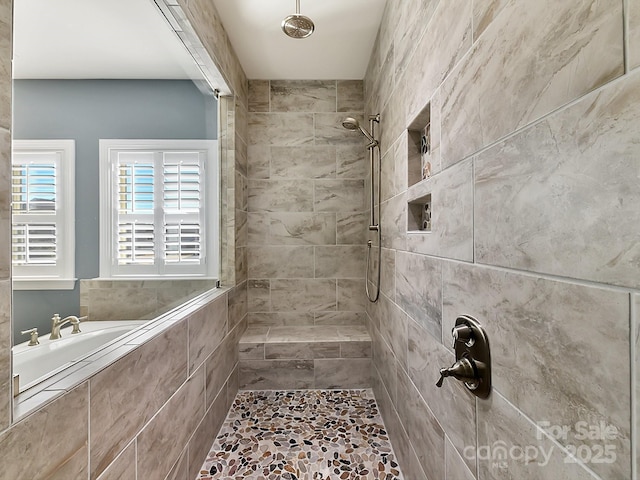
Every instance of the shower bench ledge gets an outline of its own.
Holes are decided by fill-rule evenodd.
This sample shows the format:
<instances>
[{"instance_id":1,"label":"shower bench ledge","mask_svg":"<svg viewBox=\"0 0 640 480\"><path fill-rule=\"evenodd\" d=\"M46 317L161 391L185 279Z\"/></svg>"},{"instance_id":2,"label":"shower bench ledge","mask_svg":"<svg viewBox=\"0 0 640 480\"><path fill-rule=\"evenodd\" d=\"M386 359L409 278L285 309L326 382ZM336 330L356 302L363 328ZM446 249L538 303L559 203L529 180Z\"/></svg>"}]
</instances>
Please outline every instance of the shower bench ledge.
<instances>
[{"instance_id":1,"label":"shower bench ledge","mask_svg":"<svg viewBox=\"0 0 640 480\"><path fill-rule=\"evenodd\" d=\"M365 326L356 325L352 326L276 326L270 327L250 326L239 341L239 385L241 389L298 389L321 388L366 388L371 386L371 355L372 345L371 338Z\"/></svg>"}]
</instances>

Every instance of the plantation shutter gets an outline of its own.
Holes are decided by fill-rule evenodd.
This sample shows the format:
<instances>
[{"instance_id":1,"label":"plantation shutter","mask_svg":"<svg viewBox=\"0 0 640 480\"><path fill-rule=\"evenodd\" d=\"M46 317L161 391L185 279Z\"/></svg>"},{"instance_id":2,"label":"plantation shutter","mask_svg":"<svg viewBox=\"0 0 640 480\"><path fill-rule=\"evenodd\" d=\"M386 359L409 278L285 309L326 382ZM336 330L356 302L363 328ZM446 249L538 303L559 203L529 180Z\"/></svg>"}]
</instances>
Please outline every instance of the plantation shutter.
<instances>
[{"instance_id":1,"label":"plantation shutter","mask_svg":"<svg viewBox=\"0 0 640 480\"><path fill-rule=\"evenodd\" d=\"M204 214L204 168L205 152L198 151L123 151L111 152L117 156L115 168L116 176L114 184L116 205L114 223L116 231L114 268L117 274L155 274L159 275L205 273Z\"/></svg>"},{"instance_id":2,"label":"plantation shutter","mask_svg":"<svg viewBox=\"0 0 640 480\"><path fill-rule=\"evenodd\" d=\"M28 271L30 275L45 275L50 273L51 267L56 267L58 260L58 234L61 220L59 202L59 172L61 157L60 152L50 151L48 152L14 152L12 164L12 263L18 273L22 272L20 267L30 267Z\"/></svg>"}]
</instances>

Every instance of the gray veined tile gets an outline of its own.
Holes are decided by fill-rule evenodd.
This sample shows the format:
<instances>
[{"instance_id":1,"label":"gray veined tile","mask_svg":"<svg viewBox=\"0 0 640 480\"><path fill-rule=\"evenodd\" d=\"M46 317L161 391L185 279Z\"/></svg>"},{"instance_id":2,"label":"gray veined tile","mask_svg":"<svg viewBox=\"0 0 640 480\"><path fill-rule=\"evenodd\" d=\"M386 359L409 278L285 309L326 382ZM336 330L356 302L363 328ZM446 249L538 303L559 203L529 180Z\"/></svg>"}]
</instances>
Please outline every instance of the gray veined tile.
<instances>
[{"instance_id":1,"label":"gray veined tile","mask_svg":"<svg viewBox=\"0 0 640 480\"><path fill-rule=\"evenodd\" d=\"M314 208L314 180L249 180L248 203L249 212L263 212L267 211L276 212L312 212Z\"/></svg>"},{"instance_id":2,"label":"gray veined tile","mask_svg":"<svg viewBox=\"0 0 640 480\"><path fill-rule=\"evenodd\" d=\"M270 99L272 112L335 112L337 99L336 81L332 80L271 80L270 85Z\"/></svg>"},{"instance_id":3,"label":"gray veined tile","mask_svg":"<svg viewBox=\"0 0 640 480\"><path fill-rule=\"evenodd\" d=\"M438 87L468 50L472 43L471 33L472 21L472 0L451 0L447 2L438 2L430 22L424 34L418 42L413 56L414 60L409 63L406 68L406 81L409 86L408 117L411 122L426 105Z\"/></svg>"},{"instance_id":4,"label":"gray veined tile","mask_svg":"<svg viewBox=\"0 0 640 480\"><path fill-rule=\"evenodd\" d=\"M640 3L635 1L628 2L627 10L629 21L629 27L628 31L629 41L629 64L632 69L640 66Z\"/></svg>"},{"instance_id":5,"label":"gray veined tile","mask_svg":"<svg viewBox=\"0 0 640 480\"><path fill-rule=\"evenodd\" d=\"M337 177L345 179L349 178L354 179L360 179L366 177L369 173L369 165L367 160L368 156L367 151L362 145L336 145Z\"/></svg>"},{"instance_id":6,"label":"gray veined tile","mask_svg":"<svg viewBox=\"0 0 640 480\"><path fill-rule=\"evenodd\" d=\"M336 178L336 147L331 145L302 145L291 147L271 147L271 157L270 172L271 178L293 179L298 178Z\"/></svg>"},{"instance_id":7,"label":"gray veined tile","mask_svg":"<svg viewBox=\"0 0 640 480\"><path fill-rule=\"evenodd\" d=\"M249 127L248 140L248 146L256 145L293 146L298 145L313 144L314 138L314 115L306 113L250 113L248 116Z\"/></svg>"},{"instance_id":8,"label":"gray veined tile","mask_svg":"<svg viewBox=\"0 0 640 480\"><path fill-rule=\"evenodd\" d=\"M480 478L488 480L501 480L505 478L525 478L533 480L547 480L551 478L579 480L593 480L595 476L580 463L569 458L569 453L553 442L553 438L548 436L510 404L499 393L493 393L489 399L478 402L478 451L469 450L465 451L467 457L473 461L477 456ZM596 458L590 456L599 450L595 443L587 449L589 453L584 454L582 458ZM606 474L600 478L620 480L631 477ZM601 460L606 461L609 454L604 454ZM589 461L589 467L593 468L595 463Z\"/></svg>"},{"instance_id":9,"label":"gray veined tile","mask_svg":"<svg viewBox=\"0 0 640 480\"><path fill-rule=\"evenodd\" d=\"M248 165L248 178L253 179L270 179L271 148L263 145L253 145L247 147Z\"/></svg>"},{"instance_id":10,"label":"gray veined tile","mask_svg":"<svg viewBox=\"0 0 640 480\"><path fill-rule=\"evenodd\" d=\"M271 297L273 311L303 312L336 310L336 279L278 279L271 281Z\"/></svg>"},{"instance_id":11,"label":"gray veined tile","mask_svg":"<svg viewBox=\"0 0 640 480\"><path fill-rule=\"evenodd\" d=\"M314 387L324 389L337 389L367 388L371 386L371 359L367 358L351 358L347 359L318 359L314 360Z\"/></svg>"},{"instance_id":12,"label":"gray veined tile","mask_svg":"<svg viewBox=\"0 0 640 480\"><path fill-rule=\"evenodd\" d=\"M623 74L623 40L622 3L616 0L578 2L546 0L537 2L509 2L443 83L442 126L442 144L441 151L443 167L451 165L519 128ZM520 54L524 45L533 55Z\"/></svg>"},{"instance_id":13,"label":"gray veined tile","mask_svg":"<svg viewBox=\"0 0 640 480\"><path fill-rule=\"evenodd\" d=\"M270 293L270 283L269 279L249 279L248 282L247 292L248 298L248 312L267 312L271 310Z\"/></svg>"},{"instance_id":14,"label":"gray veined tile","mask_svg":"<svg viewBox=\"0 0 640 480\"><path fill-rule=\"evenodd\" d=\"M629 295L624 292L551 280L475 266L451 263L446 265L444 271L444 332L450 332L456 317L464 313L476 317L486 329L491 345L493 388L535 422L546 421L553 425L565 425L573 428L581 420L589 425L611 425L616 433L610 443L614 446L617 458L615 463L592 463L589 467L604 478L617 479L630 478L630 418ZM590 448L589 440L573 436L557 440L564 445L585 445Z\"/></svg>"},{"instance_id":15,"label":"gray veined tile","mask_svg":"<svg viewBox=\"0 0 640 480\"><path fill-rule=\"evenodd\" d=\"M640 113L640 71L635 71L622 79L586 96L577 103L478 155L475 161L475 237L477 262L637 288L640 284L638 265L640 261L640 210L636 207L640 199L640 184L637 180L640 148L636 129L628 126L635 124Z\"/></svg>"},{"instance_id":16,"label":"gray veined tile","mask_svg":"<svg viewBox=\"0 0 640 480\"><path fill-rule=\"evenodd\" d=\"M364 278L364 247L355 245L333 245L329 246L315 246L315 278Z\"/></svg>"},{"instance_id":17,"label":"gray veined tile","mask_svg":"<svg viewBox=\"0 0 640 480\"><path fill-rule=\"evenodd\" d=\"M348 113L314 113L314 119L315 145L365 145L364 138L360 133L347 130L342 126L342 122L346 116L355 116L364 126L361 113L346 112Z\"/></svg>"},{"instance_id":18,"label":"gray veined tile","mask_svg":"<svg viewBox=\"0 0 640 480\"><path fill-rule=\"evenodd\" d=\"M314 274L314 247L310 246L264 246L262 247L254 246L249 248L248 253L248 274L250 278L260 279L265 278L313 278Z\"/></svg>"},{"instance_id":19,"label":"gray veined tile","mask_svg":"<svg viewBox=\"0 0 640 480\"><path fill-rule=\"evenodd\" d=\"M365 243L365 231L367 219L367 215L362 212L336 212L337 244L356 244L361 245Z\"/></svg>"},{"instance_id":20,"label":"gray veined tile","mask_svg":"<svg viewBox=\"0 0 640 480\"><path fill-rule=\"evenodd\" d=\"M355 112L364 110L364 99L363 80L337 80L337 112Z\"/></svg>"},{"instance_id":21,"label":"gray veined tile","mask_svg":"<svg viewBox=\"0 0 640 480\"><path fill-rule=\"evenodd\" d=\"M270 217L270 224L269 237L270 243L286 245L331 245L336 243L336 213L272 213Z\"/></svg>"},{"instance_id":22,"label":"gray veined tile","mask_svg":"<svg viewBox=\"0 0 640 480\"><path fill-rule=\"evenodd\" d=\"M247 360L240 362L239 368L239 375L240 389L291 389L312 388L314 383L314 360Z\"/></svg>"},{"instance_id":23,"label":"gray veined tile","mask_svg":"<svg viewBox=\"0 0 640 480\"><path fill-rule=\"evenodd\" d=\"M632 385L635 390L635 396L636 400L635 405L635 425L631 426L640 432L640 402L636 399L640 398L640 294L634 294L632 297L632 303L634 311L634 317L631 319L632 323L632 331L635 335L631 337L632 344L635 348L635 358L632 359L635 365L635 377L632 381ZM640 444L636 442L635 451L631 453L635 456L636 465L640 463Z\"/></svg>"},{"instance_id":24,"label":"gray veined tile","mask_svg":"<svg viewBox=\"0 0 640 480\"><path fill-rule=\"evenodd\" d=\"M249 80L249 112L269 112L269 95L270 89L268 80Z\"/></svg>"},{"instance_id":25,"label":"gray veined tile","mask_svg":"<svg viewBox=\"0 0 640 480\"><path fill-rule=\"evenodd\" d=\"M248 324L251 326L279 326L290 325L294 326L309 325L309 326L314 325L314 313L311 311L275 311L271 312L264 312L248 313Z\"/></svg>"},{"instance_id":26,"label":"gray veined tile","mask_svg":"<svg viewBox=\"0 0 640 480\"><path fill-rule=\"evenodd\" d=\"M469 160L460 163L421 182L410 189L408 194L412 198L421 198L427 194L431 194L431 229L430 233L415 231L407 234L407 247L409 251L465 261L473 261L474 224L473 219L473 162ZM416 218L415 223L420 223Z\"/></svg>"},{"instance_id":27,"label":"gray veined tile","mask_svg":"<svg viewBox=\"0 0 640 480\"><path fill-rule=\"evenodd\" d=\"M403 252L398 252L396 258L396 300L399 306L424 329L437 339L441 339L442 331L442 264L440 260L422 255Z\"/></svg>"},{"instance_id":28,"label":"gray veined tile","mask_svg":"<svg viewBox=\"0 0 640 480\"><path fill-rule=\"evenodd\" d=\"M314 208L316 212L339 212L343 213L352 212L362 212L364 209L364 180L315 180L314 185Z\"/></svg>"},{"instance_id":29,"label":"gray veined tile","mask_svg":"<svg viewBox=\"0 0 640 480\"><path fill-rule=\"evenodd\" d=\"M463 456L466 447L476 448L476 424L475 397L458 382L452 379L446 379L441 388L435 388L439 370L453 364L455 359L453 352L448 351L442 343L427 332L413 320L408 321L407 373L424 399L438 420L449 440L465 460L467 467L475 471L475 461Z\"/></svg>"}]
</instances>

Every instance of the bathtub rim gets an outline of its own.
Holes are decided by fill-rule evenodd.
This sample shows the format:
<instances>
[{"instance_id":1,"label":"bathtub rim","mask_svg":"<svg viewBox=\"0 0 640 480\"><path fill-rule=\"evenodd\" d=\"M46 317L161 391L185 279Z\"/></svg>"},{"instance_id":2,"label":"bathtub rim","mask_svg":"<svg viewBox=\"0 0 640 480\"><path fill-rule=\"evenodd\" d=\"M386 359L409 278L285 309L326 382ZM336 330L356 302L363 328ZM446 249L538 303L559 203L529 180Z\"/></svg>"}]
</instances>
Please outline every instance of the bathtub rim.
<instances>
[{"instance_id":1,"label":"bathtub rim","mask_svg":"<svg viewBox=\"0 0 640 480\"><path fill-rule=\"evenodd\" d=\"M227 294L232 288L220 286L206 291L186 302L138 327L130 332L112 341L102 349L95 350L77 362L13 398L13 421L17 422L27 417L42 407L87 381L126 355L139 348L179 323L185 320L195 312L218 298Z\"/></svg>"}]
</instances>

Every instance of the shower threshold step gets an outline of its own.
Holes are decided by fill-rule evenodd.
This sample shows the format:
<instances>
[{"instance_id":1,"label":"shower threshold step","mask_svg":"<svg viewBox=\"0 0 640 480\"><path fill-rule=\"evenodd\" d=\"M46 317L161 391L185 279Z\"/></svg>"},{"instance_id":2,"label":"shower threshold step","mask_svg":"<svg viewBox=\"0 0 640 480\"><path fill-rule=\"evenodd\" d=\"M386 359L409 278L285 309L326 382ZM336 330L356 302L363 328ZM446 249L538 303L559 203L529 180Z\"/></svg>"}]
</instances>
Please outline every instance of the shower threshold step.
<instances>
[{"instance_id":1,"label":"shower threshold step","mask_svg":"<svg viewBox=\"0 0 640 480\"><path fill-rule=\"evenodd\" d=\"M371 386L371 338L365 326L356 325L352 326L276 326L270 327L250 326L239 341L239 373L240 389L296 389L319 388L363 388Z\"/></svg>"}]
</instances>

